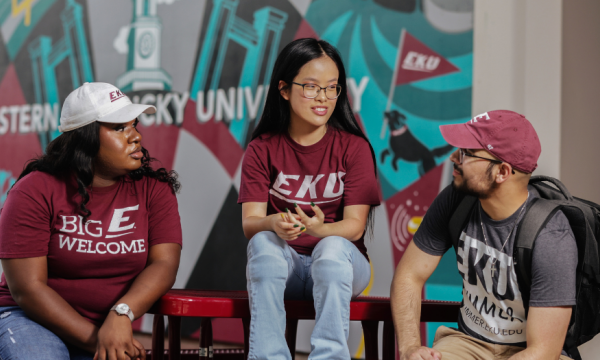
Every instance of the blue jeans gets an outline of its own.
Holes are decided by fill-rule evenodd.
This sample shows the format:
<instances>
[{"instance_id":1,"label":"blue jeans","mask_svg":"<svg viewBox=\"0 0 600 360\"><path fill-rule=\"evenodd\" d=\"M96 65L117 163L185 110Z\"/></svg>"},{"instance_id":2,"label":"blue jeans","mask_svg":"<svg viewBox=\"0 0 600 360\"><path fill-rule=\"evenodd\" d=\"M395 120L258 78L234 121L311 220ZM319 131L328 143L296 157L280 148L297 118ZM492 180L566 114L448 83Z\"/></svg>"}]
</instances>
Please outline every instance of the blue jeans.
<instances>
[{"instance_id":1,"label":"blue jeans","mask_svg":"<svg viewBox=\"0 0 600 360\"><path fill-rule=\"evenodd\" d=\"M52 332L28 317L20 307L16 306L10 307L0 307L0 359L5 360L21 359L36 360L92 360L94 355L71 345L65 343L57 336Z\"/></svg>"},{"instance_id":2,"label":"blue jeans","mask_svg":"<svg viewBox=\"0 0 600 360\"><path fill-rule=\"evenodd\" d=\"M309 359L317 360L350 359L348 346L350 303L351 299L359 295L368 285L371 271L369 262L353 243L341 237L333 236L324 238L316 245L311 256L299 254L273 232L264 231L257 234L251 239L248 246L247 285L250 300L251 320L249 350L249 359L288 360L291 356L284 335L286 324L284 300L314 300L316 314L315 325L311 338L311 352Z\"/></svg>"}]
</instances>

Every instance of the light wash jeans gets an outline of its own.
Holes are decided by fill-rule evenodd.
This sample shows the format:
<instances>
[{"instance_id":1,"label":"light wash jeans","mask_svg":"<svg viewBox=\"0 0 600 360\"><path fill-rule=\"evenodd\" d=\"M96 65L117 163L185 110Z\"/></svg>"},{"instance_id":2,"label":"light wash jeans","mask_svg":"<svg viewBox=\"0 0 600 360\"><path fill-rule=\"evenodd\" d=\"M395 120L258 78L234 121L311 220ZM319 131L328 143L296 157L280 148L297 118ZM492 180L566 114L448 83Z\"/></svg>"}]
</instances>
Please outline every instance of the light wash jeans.
<instances>
[{"instance_id":1,"label":"light wash jeans","mask_svg":"<svg viewBox=\"0 0 600 360\"><path fill-rule=\"evenodd\" d=\"M5 360L21 359L36 360L92 360L94 355L71 345L67 345L57 336L52 332L28 317L20 307L16 306L10 307L0 307L0 359Z\"/></svg>"},{"instance_id":2,"label":"light wash jeans","mask_svg":"<svg viewBox=\"0 0 600 360\"><path fill-rule=\"evenodd\" d=\"M248 261L246 272L251 314L251 320L249 350L249 359L271 360L292 359L284 336L286 321L284 300L313 300L316 312L316 322L311 338L311 353L308 358L314 360L351 359L348 347L350 300L361 293L368 285L371 271L369 262L356 246L346 239L336 236L323 238L315 247L311 256L299 254L273 232L265 231L257 234L250 240L247 251Z\"/></svg>"}]
</instances>

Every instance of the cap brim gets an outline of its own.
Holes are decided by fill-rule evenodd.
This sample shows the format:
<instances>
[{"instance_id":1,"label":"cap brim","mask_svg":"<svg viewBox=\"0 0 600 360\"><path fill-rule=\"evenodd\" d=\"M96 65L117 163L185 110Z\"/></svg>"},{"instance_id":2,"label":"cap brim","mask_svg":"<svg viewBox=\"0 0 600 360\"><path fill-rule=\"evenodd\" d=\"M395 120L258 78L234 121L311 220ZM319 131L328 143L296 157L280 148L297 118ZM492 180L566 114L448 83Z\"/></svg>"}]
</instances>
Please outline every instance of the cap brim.
<instances>
[{"instance_id":1,"label":"cap brim","mask_svg":"<svg viewBox=\"0 0 600 360\"><path fill-rule=\"evenodd\" d=\"M156 109L153 105L137 104L130 104L124 107L101 118L97 119L98 122L111 123L126 123L133 120L138 117L141 113L152 114L156 113Z\"/></svg>"},{"instance_id":2,"label":"cap brim","mask_svg":"<svg viewBox=\"0 0 600 360\"><path fill-rule=\"evenodd\" d=\"M453 146L457 148L470 149L480 149L484 148L475 137L467 128L466 124L462 123L461 124L443 125L439 127L442 135L446 142Z\"/></svg>"}]
</instances>

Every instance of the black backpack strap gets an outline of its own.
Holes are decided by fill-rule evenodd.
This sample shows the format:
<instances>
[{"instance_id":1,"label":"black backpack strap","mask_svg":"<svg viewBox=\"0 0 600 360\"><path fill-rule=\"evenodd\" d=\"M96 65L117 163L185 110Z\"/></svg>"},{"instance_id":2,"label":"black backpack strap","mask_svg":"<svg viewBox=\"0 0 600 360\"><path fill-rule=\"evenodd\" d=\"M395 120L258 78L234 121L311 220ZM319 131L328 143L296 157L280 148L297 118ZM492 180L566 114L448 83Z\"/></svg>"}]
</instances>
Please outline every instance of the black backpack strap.
<instances>
[{"instance_id":1,"label":"black backpack strap","mask_svg":"<svg viewBox=\"0 0 600 360\"><path fill-rule=\"evenodd\" d=\"M584 254L583 258L582 271L586 274L588 279L592 281L596 280L595 281L597 285L600 285L600 260L598 256L598 245L596 241L593 240L597 238L596 237L591 227L590 223L586 221L586 241L584 249Z\"/></svg>"},{"instance_id":2,"label":"black backpack strap","mask_svg":"<svg viewBox=\"0 0 600 360\"><path fill-rule=\"evenodd\" d=\"M449 223L449 231L455 250L459 249L458 248L458 242L463 228L466 223L473 208L477 201L477 199L475 196L467 195L461 201L451 217Z\"/></svg>"},{"instance_id":3,"label":"black backpack strap","mask_svg":"<svg viewBox=\"0 0 600 360\"><path fill-rule=\"evenodd\" d=\"M525 214L518 227L513 250L513 257L519 288L522 296L526 314L528 313L531 281L532 256L535 240L540 232L559 209L561 205L552 201L540 198L534 198L527 207Z\"/></svg>"}]
</instances>

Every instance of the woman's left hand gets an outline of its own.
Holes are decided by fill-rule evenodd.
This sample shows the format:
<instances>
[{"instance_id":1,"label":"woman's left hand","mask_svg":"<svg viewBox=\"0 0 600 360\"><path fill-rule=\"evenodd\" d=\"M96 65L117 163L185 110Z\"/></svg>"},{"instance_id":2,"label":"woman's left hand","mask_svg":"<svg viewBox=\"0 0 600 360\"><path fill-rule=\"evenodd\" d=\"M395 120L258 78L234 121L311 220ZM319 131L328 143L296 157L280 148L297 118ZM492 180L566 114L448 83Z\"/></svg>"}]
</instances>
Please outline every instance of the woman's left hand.
<instances>
[{"instance_id":1,"label":"woman's left hand","mask_svg":"<svg viewBox=\"0 0 600 360\"><path fill-rule=\"evenodd\" d=\"M296 212L300 217L300 221L306 228L306 233L315 237L319 237L319 231L323 226L325 217L322 211L318 206L311 202L311 207L315 215L312 217L308 217L301 208L295 202L294 205Z\"/></svg>"},{"instance_id":2,"label":"woman's left hand","mask_svg":"<svg viewBox=\"0 0 600 360\"><path fill-rule=\"evenodd\" d=\"M146 359L146 351L144 347L138 340L134 338L132 342L134 346L138 349L140 355L136 358L142 360Z\"/></svg>"},{"instance_id":3,"label":"woman's left hand","mask_svg":"<svg viewBox=\"0 0 600 360\"><path fill-rule=\"evenodd\" d=\"M146 354L140 343L133 338L132 328L130 319L126 316L120 316L111 310L99 331L98 335L97 350L93 360L124 360L137 359L146 360Z\"/></svg>"}]
</instances>

